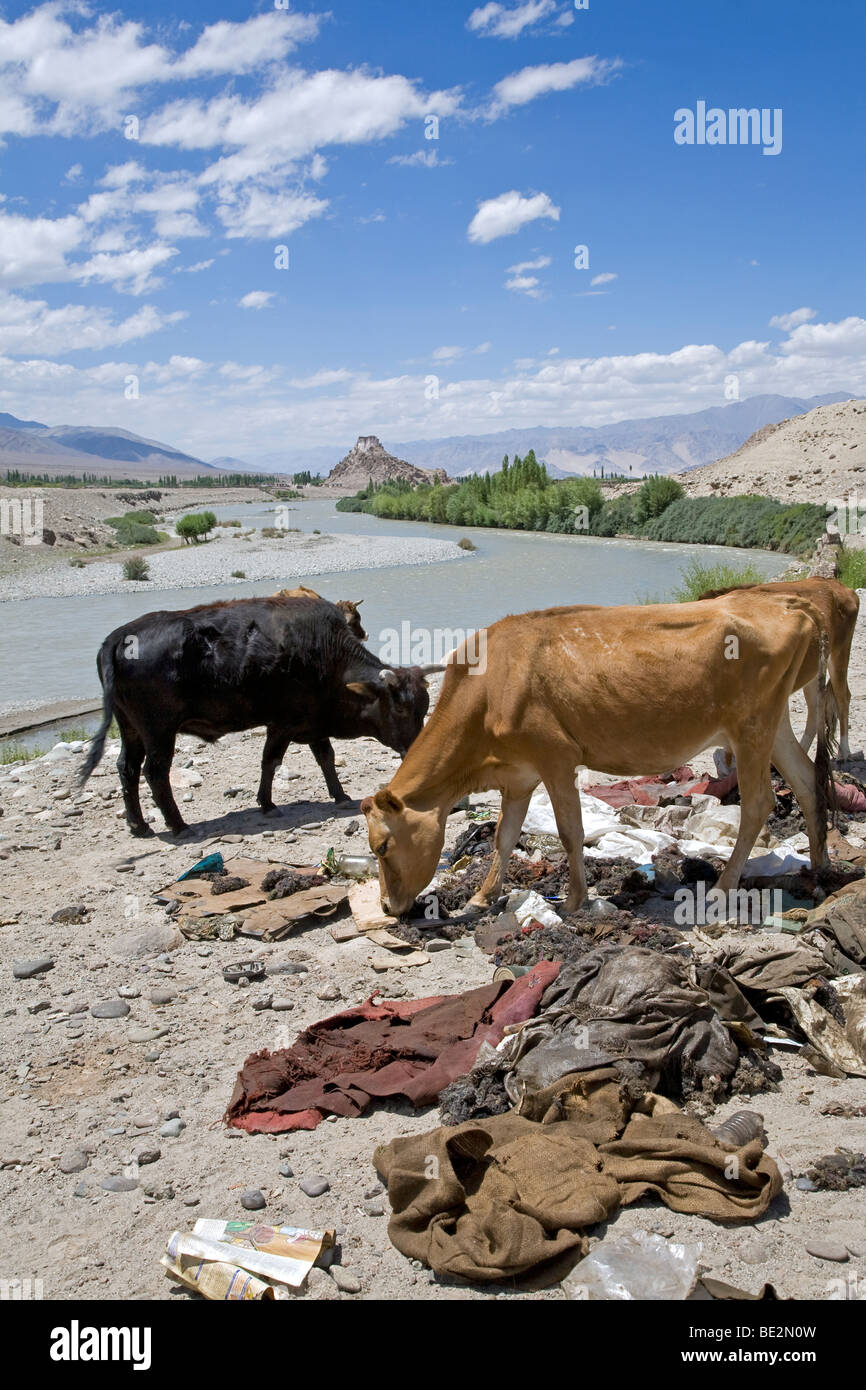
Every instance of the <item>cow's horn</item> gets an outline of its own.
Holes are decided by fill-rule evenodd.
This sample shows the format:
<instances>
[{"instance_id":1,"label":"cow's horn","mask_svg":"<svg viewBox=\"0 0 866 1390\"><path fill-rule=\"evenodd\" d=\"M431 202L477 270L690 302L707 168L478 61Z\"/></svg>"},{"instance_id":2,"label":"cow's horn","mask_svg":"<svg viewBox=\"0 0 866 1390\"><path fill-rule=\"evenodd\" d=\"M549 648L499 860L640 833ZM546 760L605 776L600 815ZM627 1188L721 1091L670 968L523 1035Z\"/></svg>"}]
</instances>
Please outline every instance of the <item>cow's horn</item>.
<instances>
[{"instance_id":1,"label":"cow's horn","mask_svg":"<svg viewBox=\"0 0 866 1390\"><path fill-rule=\"evenodd\" d=\"M428 674L446 671L447 667L444 665L428 665L419 667L420 672L425 675Z\"/></svg>"},{"instance_id":2,"label":"cow's horn","mask_svg":"<svg viewBox=\"0 0 866 1390\"><path fill-rule=\"evenodd\" d=\"M399 683L399 678L394 670L386 667L380 671L380 678L385 685L394 686Z\"/></svg>"}]
</instances>

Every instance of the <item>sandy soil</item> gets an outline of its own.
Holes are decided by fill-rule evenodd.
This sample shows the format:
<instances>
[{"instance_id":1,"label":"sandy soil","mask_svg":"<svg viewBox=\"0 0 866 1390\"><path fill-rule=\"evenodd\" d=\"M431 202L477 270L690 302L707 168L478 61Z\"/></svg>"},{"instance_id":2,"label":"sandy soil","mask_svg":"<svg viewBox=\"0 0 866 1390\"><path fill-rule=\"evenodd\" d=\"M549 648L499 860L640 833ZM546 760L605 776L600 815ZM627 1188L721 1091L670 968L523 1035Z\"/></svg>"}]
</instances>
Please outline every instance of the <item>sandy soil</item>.
<instances>
[{"instance_id":1,"label":"sandy soil","mask_svg":"<svg viewBox=\"0 0 866 1390\"><path fill-rule=\"evenodd\" d=\"M378 951L363 939L336 945L324 924L263 948L246 941L183 944L167 953L131 958L124 941L130 930L165 925L166 917L150 895L208 850L304 865L316 864L329 847L366 850L363 818L354 809L335 810L309 751L291 748L275 793L285 814L276 822L252 810L263 737L258 731L229 737L212 749L183 738L174 765L183 812L198 825L192 840L173 844L146 795L157 838L134 841L123 822L113 757L107 756L82 795L73 786L81 751L63 752L0 773L3 967L0 971L0 1202L7 1219L0 1278L42 1279L45 1298L187 1298L165 1279L158 1262L170 1233L202 1216L242 1218L241 1191L259 1187L268 1199L263 1219L339 1228L342 1268L358 1278L360 1294L343 1293L324 1270L313 1271L303 1297L390 1299L562 1298L560 1288L534 1293L451 1284L409 1264L387 1241L387 1216L367 1216L362 1203L377 1181L370 1158L377 1143L437 1126L437 1109L416 1113L408 1104L375 1105L361 1119L324 1122L317 1130L282 1137L248 1136L220 1124L239 1067L251 1051L288 1045L304 1026L380 991L417 997L469 988L491 979L491 962L473 943L435 953L424 967L375 974L369 960ZM703 1263L716 1276L755 1292L770 1280L783 1298L838 1298L841 1279L863 1295L866 1272L862 1193L803 1192L794 1185L810 1161L840 1145L864 1149L864 1121L821 1114L830 1102L864 1103L864 1081L829 1079L776 1050L785 1078L778 1093L730 1100L715 1113L713 1124L746 1104L764 1113L770 1149L784 1169L785 1192L756 1224L726 1229L646 1201L619 1213L611 1227L651 1229L703 1244ZM370 740L337 745L347 791L359 798L388 779L398 758ZM304 964L308 973L280 976L245 989L223 982L223 965L252 956ZM866 743L866 628L861 621L852 661L853 747ZM139 1185L133 1192L106 1192L100 1180L123 1172L140 1149L159 1150L158 1159L138 1169ZM843 1265L807 1254L806 1241L835 1238L860 1252ZM27 980L13 980L12 959L53 957L55 968ZM131 1012L121 1019L96 1019L89 1006L125 996ZM299 1179L316 1174L330 1179L330 1192L313 1200L299 1191ZM291 998L291 1012L256 1011L252 1004L264 992ZM81 922L54 923L52 913L82 903L88 911ZM186 1123L179 1137L160 1137L160 1126L175 1113ZM449 820L448 844L467 826L465 811ZM84 1170L64 1173L68 1154L86 1152ZM336 983L341 1001L325 1002L317 996ZM172 995L168 1003L153 1003L155 990ZM295 1175L280 1176L287 1160Z\"/></svg>"}]
</instances>

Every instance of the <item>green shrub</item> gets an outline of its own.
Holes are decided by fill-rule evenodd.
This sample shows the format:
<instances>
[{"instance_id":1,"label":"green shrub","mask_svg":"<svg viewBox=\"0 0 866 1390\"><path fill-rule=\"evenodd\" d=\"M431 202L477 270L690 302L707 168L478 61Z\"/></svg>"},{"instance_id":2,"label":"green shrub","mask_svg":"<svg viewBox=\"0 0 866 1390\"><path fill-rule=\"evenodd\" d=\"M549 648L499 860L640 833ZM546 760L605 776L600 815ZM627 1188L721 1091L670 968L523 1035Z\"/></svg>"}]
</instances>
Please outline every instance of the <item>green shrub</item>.
<instances>
[{"instance_id":1,"label":"green shrub","mask_svg":"<svg viewBox=\"0 0 866 1390\"><path fill-rule=\"evenodd\" d=\"M851 589L866 588L866 550L851 550L843 548L839 553L837 559L837 571L839 579Z\"/></svg>"},{"instance_id":2,"label":"green shrub","mask_svg":"<svg viewBox=\"0 0 866 1390\"><path fill-rule=\"evenodd\" d=\"M465 551L475 551L477 547L471 539L467 537L462 537L457 543L459 548Z\"/></svg>"},{"instance_id":3,"label":"green shrub","mask_svg":"<svg viewBox=\"0 0 866 1390\"><path fill-rule=\"evenodd\" d=\"M150 575L149 566L147 560L139 556L132 556L123 564L123 579L133 581L145 581L150 579Z\"/></svg>"},{"instance_id":4,"label":"green shrub","mask_svg":"<svg viewBox=\"0 0 866 1390\"><path fill-rule=\"evenodd\" d=\"M671 504L684 496L684 488L674 478L667 476L648 477L634 496L633 516L637 523L641 525L645 522L661 515Z\"/></svg>"},{"instance_id":5,"label":"green shrub","mask_svg":"<svg viewBox=\"0 0 866 1390\"><path fill-rule=\"evenodd\" d=\"M41 750L37 748L30 748L14 740L0 743L0 765L6 765L20 761L29 761L41 756Z\"/></svg>"},{"instance_id":6,"label":"green shrub","mask_svg":"<svg viewBox=\"0 0 866 1390\"><path fill-rule=\"evenodd\" d=\"M151 526L126 521L116 532L118 543L125 546L158 544L160 540L160 533Z\"/></svg>"},{"instance_id":7,"label":"green shrub","mask_svg":"<svg viewBox=\"0 0 866 1390\"><path fill-rule=\"evenodd\" d=\"M681 570L680 584L672 591L671 600L678 602L689 602L698 600L702 594L710 590L731 588L740 585L761 583L765 577L751 564L736 565L724 563L710 564L693 557Z\"/></svg>"},{"instance_id":8,"label":"green shrub","mask_svg":"<svg viewBox=\"0 0 866 1390\"><path fill-rule=\"evenodd\" d=\"M180 518L176 524L176 533L187 543L191 540L197 544L202 537L208 534L217 524L215 514L209 510L201 513L189 513Z\"/></svg>"},{"instance_id":9,"label":"green shrub","mask_svg":"<svg viewBox=\"0 0 866 1390\"><path fill-rule=\"evenodd\" d=\"M754 496L739 496L730 498L713 497L683 498L671 503L661 515L647 522L641 529L641 534L649 540L777 550L798 554L810 553L826 526L826 510L819 505L807 503L786 505L769 498Z\"/></svg>"},{"instance_id":10,"label":"green shrub","mask_svg":"<svg viewBox=\"0 0 866 1390\"><path fill-rule=\"evenodd\" d=\"M245 579L247 574L242 570L236 570L231 572L231 577L239 579Z\"/></svg>"}]
</instances>

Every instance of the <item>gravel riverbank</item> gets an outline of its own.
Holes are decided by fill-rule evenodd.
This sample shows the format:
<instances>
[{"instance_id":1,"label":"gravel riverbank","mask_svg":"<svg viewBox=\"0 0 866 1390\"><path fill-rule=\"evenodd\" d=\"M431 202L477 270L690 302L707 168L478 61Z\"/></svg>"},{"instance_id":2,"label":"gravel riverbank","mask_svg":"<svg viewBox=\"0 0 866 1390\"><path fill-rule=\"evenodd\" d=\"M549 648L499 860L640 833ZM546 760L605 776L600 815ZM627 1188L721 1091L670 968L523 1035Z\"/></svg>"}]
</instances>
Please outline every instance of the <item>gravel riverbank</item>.
<instances>
[{"instance_id":1,"label":"gravel riverbank","mask_svg":"<svg viewBox=\"0 0 866 1390\"><path fill-rule=\"evenodd\" d=\"M66 559L25 572L7 573L0 594L0 601L28 598L60 597L199 588L272 579L289 585L308 576L405 565L410 566L470 558L454 541L408 537L380 538L358 535L293 535L282 538L264 538L257 530L247 539L219 531L208 543L155 552L147 555L151 578L143 582L124 580L121 568L127 556L119 551L115 559L88 562L83 568L71 567Z\"/></svg>"}]
</instances>

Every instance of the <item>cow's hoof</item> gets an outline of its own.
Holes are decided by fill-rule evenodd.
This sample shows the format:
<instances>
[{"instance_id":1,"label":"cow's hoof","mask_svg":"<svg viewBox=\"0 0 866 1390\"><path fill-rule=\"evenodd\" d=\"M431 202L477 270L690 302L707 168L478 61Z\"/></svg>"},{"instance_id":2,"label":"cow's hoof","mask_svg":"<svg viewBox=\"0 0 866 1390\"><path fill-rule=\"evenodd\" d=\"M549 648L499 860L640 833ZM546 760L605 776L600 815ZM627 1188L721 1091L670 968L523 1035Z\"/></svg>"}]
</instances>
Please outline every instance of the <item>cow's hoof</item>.
<instances>
[{"instance_id":1,"label":"cow's hoof","mask_svg":"<svg viewBox=\"0 0 866 1390\"><path fill-rule=\"evenodd\" d=\"M342 807L351 806L354 804L352 798L346 795L344 795L338 798L335 798L335 805Z\"/></svg>"},{"instance_id":2,"label":"cow's hoof","mask_svg":"<svg viewBox=\"0 0 866 1390\"><path fill-rule=\"evenodd\" d=\"M282 809L275 805L271 805L266 807L260 807L261 814L268 817L282 817Z\"/></svg>"},{"instance_id":3,"label":"cow's hoof","mask_svg":"<svg viewBox=\"0 0 866 1390\"><path fill-rule=\"evenodd\" d=\"M180 839L189 838L192 832L190 827L183 822L180 826L170 827L169 832L173 838Z\"/></svg>"},{"instance_id":4,"label":"cow's hoof","mask_svg":"<svg viewBox=\"0 0 866 1390\"><path fill-rule=\"evenodd\" d=\"M129 828L130 832L134 837L141 838L153 837L155 833L152 827L144 821L139 824L129 824Z\"/></svg>"},{"instance_id":5,"label":"cow's hoof","mask_svg":"<svg viewBox=\"0 0 866 1390\"><path fill-rule=\"evenodd\" d=\"M483 895L477 894L467 901L466 910L475 909L480 913L488 911L491 905L490 900Z\"/></svg>"}]
</instances>

